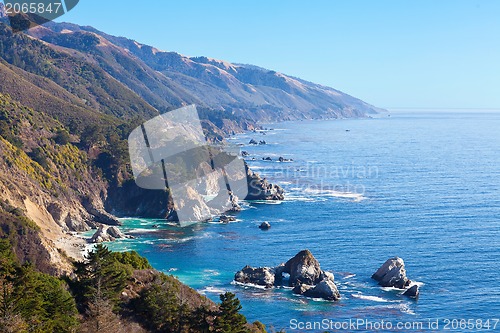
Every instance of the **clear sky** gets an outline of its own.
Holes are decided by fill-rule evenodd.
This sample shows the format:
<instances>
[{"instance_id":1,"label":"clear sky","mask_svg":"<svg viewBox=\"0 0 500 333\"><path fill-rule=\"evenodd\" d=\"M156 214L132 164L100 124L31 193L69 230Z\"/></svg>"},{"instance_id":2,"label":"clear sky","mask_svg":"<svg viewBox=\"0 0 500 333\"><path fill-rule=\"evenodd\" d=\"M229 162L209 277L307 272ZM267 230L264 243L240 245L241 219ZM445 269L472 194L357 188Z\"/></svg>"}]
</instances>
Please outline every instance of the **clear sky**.
<instances>
[{"instance_id":1,"label":"clear sky","mask_svg":"<svg viewBox=\"0 0 500 333\"><path fill-rule=\"evenodd\" d=\"M333 87L380 107L471 108L500 108L500 0L416 0L412 1L356 0L328 1L261 0L241 1L194 0L188 1L152 0L80 0L79 5L59 20L91 26L110 34L128 37L167 51L174 51L190 56L206 56L234 62L253 64Z\"/></svg>"}]
</instances>

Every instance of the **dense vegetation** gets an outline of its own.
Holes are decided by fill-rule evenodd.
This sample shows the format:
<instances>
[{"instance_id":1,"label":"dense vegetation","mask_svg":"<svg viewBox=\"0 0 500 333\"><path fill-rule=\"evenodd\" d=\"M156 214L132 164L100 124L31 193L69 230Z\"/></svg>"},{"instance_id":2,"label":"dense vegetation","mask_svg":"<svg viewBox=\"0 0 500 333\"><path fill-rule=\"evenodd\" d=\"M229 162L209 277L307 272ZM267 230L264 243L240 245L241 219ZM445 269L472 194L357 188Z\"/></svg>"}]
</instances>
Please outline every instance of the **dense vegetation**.
<instances>
[{"instance_id":1,"label":"dense vegetation","mask_svg":"<svg viewBox=\"0 0 500 333\"><path fill-rule=\"evenodd\" d=\"M153 270L147 261L135 252L115 253L100 244L88 254L85 261L75 263L74 274L70 277L59 278L40 272L28 261L23 264L12 250L17 231L36 227L26 219L7 212L2 212L0 242L0 333L49 332L125 332L225 332L230 333L265 332L265 327L259 323L249 325L243 315L239 313L241 307L234 294L228 293L221 295L221 304L217 305L181 283L175 278ZM10 218L10 223L3 222Z\"/></svg>"}]
</instances>

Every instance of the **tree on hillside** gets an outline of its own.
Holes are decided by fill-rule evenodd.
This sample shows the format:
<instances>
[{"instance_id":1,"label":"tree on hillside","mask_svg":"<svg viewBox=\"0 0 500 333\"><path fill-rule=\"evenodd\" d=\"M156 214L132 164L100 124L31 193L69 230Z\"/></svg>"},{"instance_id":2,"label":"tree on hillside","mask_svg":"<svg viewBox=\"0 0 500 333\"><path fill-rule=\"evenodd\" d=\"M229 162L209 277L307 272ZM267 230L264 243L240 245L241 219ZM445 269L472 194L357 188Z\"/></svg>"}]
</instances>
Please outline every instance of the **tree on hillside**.
<instances>
[{"instance_id":1,"label":"tree on hillside","mask_svg":"<svg viewBox=\"0 0 500 333\"><path fill-rule=\"evenodd\" d=\"M10 248L11 247L8 241L0 238L0 333L10 333L21 332L26 329L26 324L17 311L14 293L14 286L13 282L15 270L15 259Z\"/></svg>"},{"instance_id":2,"label":"tree on hillside","mask_svg":"<svg viewBox=\"0 0 500 333\"><path fill-rule=\"evenodd\" d=\"M96 297L106 300L113 303L117 298L118 294L122 291L125 286L127 277L127 271L123 264L119 263L113 256L111 251L104 245L98 244L94 250L86 255L85 261L76 263L76 270L77 282L75 287L75 291L79 299L84 303L88 304L96 299Z\"/></svg>"},{"instance_id":3,"label":"tree on hillside","mask_svg":"<svg viewBox=\"0 0 500 333\"><path fill-rule=\"evenodd\" d=\"M242 308L240 301L236 297L236 295L230 292L226 292L220 296L221 303L219 306L219 310L216 317L214 321L214 326L215 332L226 333L248 333L247 321L244 315L240 314L239 312Z\"/></svg>"}]
</instances>

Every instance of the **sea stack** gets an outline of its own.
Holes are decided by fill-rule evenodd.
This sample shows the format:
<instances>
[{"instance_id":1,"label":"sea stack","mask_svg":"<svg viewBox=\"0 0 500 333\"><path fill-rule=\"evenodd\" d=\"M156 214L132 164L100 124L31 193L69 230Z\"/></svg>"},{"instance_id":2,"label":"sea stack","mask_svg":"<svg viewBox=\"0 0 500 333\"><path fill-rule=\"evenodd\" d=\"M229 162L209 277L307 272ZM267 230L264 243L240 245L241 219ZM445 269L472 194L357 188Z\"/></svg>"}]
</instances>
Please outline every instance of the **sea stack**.
<instances>
[{"instance_id":1,"label":"sea stack","mask_svg":"<svg viewBox=\"0 0 500 333\"><path fill-rule=\"evenodd\" d=\"M334 274L321 270L320 265L309 250L303 250L285 263L274 267L265 267L253 268L247 265L240 271L235 274L235 281L241 283L249 283L263 286L267 288L281 285L284 279L283 274L289 274L288 286L293 287L293 293L309 297L335 301L339 300L341 296L334 282Z\"/></svg>"},{"instance_id":2,"label":"sea stack","mask_svg":"<svg viewBox=\"0 0 500 333\"><path fill-rule=\"evenodd\" d=\"M372 279L376 280L380 286L385 287L392 287L400 289L404 289L410 285L411 281L407 278L406 273L405 265L403 259L397 257L388 259L372 276Z\"/></svg>"}]
</instances>

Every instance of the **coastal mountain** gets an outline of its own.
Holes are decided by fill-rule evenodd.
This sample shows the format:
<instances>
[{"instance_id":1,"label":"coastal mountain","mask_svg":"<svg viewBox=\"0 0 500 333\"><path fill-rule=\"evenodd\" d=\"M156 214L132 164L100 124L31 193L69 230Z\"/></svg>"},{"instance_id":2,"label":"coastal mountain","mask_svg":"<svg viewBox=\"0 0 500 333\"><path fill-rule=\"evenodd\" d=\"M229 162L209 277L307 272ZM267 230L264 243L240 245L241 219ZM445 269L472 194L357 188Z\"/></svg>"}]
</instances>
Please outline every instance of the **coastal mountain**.
<instances>
[{"instance_id":1,"label":"coastal mountain","mask_svg":"<svg viewBox=\"0 0 500 333\"><path fill-rule=\"evenodd\" d=\"M47 77L72 94L80 103L99 111L120 116L139 113L149 116L156 111L161 113L185 104L195 104L200 107L236 115L255 121L267 121L318 118L331 118L361 116L379 111L379 109L334 89L312 83L280 73L255 66L230 63L205 57L187 57L174 52L165 52L126 38L108 35L91 27L84 27L72 24L50 22L19 35L9 46L16 46L11 51L17 51L17 55L23 54L20 49L30 47L35 58L28 66L21 63L15 54L5 54L6 61L30 73ZM29 41L22 38L28 37Z\"/></svg>"},{"instance_id":2,"label":"coastal mountain","mask_svg":"<svg viewBox=\"0 0 500 333\"><path fill-rule=\"evenodd\" d=\"M255 66L230 63L205 57L187 57L174 52L165 52L126 38L108 35L93 28L66 23L48 23L21 33L13 32L6 17L0 18L0 173L0 198L6 207L17 209L40 228L41 244L48 250L51 260L61 271L68 270L57 250L63 248L71 257L78 255L81 244L67 233L96 227L100 224L119 224L114 215L164 217L172 209L168 191L149 191L138 188L132 178L128 161L127 138L131 131L145 121L165 112L189 104L196 104L207 136L210 140L219 141L229 134L257 128L259 122L268 121L354 117L363 117L381 110L336 90ZM248 179L260 183L259 177L248 170ZM271 186L262 181L262 187Z\"/></svg>"},{"instance_id":3,"label":"coastal mountain","mask_svg":"<svg viewBox=\"0 0 500 333\"><path fill-rule=\"evenodd\" d=\"M363 117L381 110L360 100L333 89L251 65L234 64L205 57L187 57L174 52L165 52L129 39L109 35L92 28L65 23L48 23L20 33L13 32L0 2L0 283L2 304L24 302L34 293L41 296L33 299L47 305L47 309L26 303L1 314L0 323L16 332L25 332L34 321L63 326L55 331L73 332L80 316L85 323L94 325L124 303L118 299L106 304L106 315L91 312L103 304L93 304L95 286L102 282L88 279L92 267L75 267L74 259L81 260L86 241L73 233L93 229L104 230L102 225L120 225L117 216L168 217L175 213L169 190L144 190L135 184L129 163L127 139L132 130L151 118L185 105L196 104L206 136L211 141L221 141L230 134L259 128L258 122L307 119ZM173 295L174 299L160 303L185 306L183 299L187 287L149 270L147 265L130 265L130 258L119 258L102 248L93 257L110 265L113 274L110 283L113 299L120 295L131 302L121 309L120 316L149 317L154 310L168 311L155 303L151 309L137 311L136 302L142 302L138 308L145 308L174 289L182 291ZM220 305L229 304L230 317L224 323L212 318L224 318L213 304L201 312L202 319L210 318L209 327L230 327L235 322L248 332L246 320L238 314L239 302L227 294ZM256 194L248 199L284 199L282 190L246 168L248 184L262 190L263 195ZM56 305L44 299L43 287L53 291L65 302L54 312ZM167 331L163 327L174 327L172 322L158 322L147 331ZM175 331L193 319L185 318L186 308L179 307L180 314L170 319L185 319ZM65 310L65 317L57 323L45 315ZM196 301L190 313L199 318L199 295L190 291ZM143 288L145 284L136 274L147 275L151 288ZM195 204L202 199L194 193L191 198ZM49 276L75 276L63 280ZM252 332L266 331L254 325ZM66 282L74 295L68 294ZM23 287L25 280L33 281ZM87 258L86 266L93 261Z\"/></svg>"}]
</instances>

